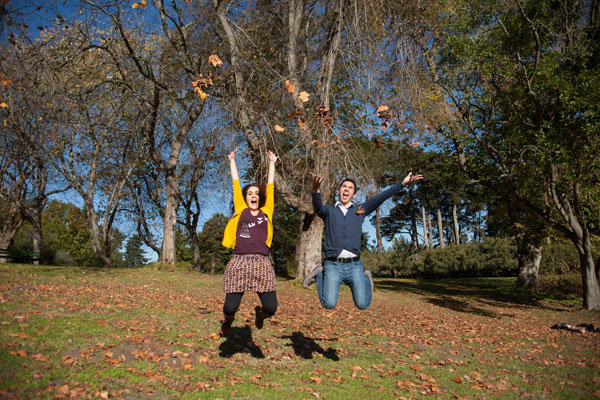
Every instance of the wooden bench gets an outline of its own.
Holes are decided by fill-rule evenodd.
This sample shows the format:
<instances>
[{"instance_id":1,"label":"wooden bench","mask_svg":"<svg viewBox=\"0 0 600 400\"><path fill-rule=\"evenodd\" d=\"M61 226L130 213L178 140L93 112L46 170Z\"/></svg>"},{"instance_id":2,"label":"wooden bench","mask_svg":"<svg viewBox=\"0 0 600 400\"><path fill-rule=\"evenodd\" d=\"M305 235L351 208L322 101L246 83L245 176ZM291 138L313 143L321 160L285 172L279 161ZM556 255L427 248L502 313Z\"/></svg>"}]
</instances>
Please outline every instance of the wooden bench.
<instances>
[{"instance_id":1,"label":"wooden bench","mask_svg":"<svg viewBox=\"0 0 600 400\"><path fill-rule=\"evenodd\" d=\"M0 249L0 262L28 263L32 263L39 260L40 256L40 253L31 251L23 250L4 249Z\"/></svg>"}]
</instances>

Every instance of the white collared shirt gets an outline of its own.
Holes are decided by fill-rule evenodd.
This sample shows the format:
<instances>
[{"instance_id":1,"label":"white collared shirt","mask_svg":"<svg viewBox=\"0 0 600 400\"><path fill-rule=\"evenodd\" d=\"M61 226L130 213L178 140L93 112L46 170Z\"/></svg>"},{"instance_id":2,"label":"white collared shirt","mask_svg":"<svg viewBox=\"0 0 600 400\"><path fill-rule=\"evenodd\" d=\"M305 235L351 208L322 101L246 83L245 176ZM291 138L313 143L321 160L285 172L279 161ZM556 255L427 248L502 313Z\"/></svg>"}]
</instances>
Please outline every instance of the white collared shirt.
<instances>
[{"instance_id":1,"label":"white collared shirt","mask_svg":"<svg viewBox=\"0 0 600 400\"><path fill-rule=\"evenodd\" d=\"M352 202L350 202L348 207L345 207L341 202L337 201L336 200L335 207L338 207L338 205L341 211L342 211L345 216L348 210L348 209L354 205Z\"/></svg>"}]
</instances>

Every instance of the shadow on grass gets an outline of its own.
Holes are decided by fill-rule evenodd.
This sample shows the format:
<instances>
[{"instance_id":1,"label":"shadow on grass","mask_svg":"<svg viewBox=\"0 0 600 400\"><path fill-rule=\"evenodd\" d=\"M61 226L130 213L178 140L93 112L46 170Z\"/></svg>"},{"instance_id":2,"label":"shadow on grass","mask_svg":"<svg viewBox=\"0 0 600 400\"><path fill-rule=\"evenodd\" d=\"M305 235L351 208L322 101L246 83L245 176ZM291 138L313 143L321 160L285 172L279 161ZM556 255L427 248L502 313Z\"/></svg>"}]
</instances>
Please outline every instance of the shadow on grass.
<instances>
[{"instance_id":1,"label":"shadow on grass","mask_svg":"<svg viewBox=\"0 0 600 400\"><path fill-rule=\"evenodd\" d=\"M461 278L444 280L432 279L417 279L413 280L395 279L384 279L376 281L377 290L384 290L415 293L427 297L428 302L457 311L492 317L497 317L497 313L472 305L473 300L481 306L492 306L521 308L530 306L546 309L565 310L561 307L553 307L540 302L541 297L537 296L529 290L516 287L515 280L511 278Z\"/></svg>"},{"instance_id":2,"label":"shadow on grass","mask_svg":"<svg viewBox=\"0 0 600 400\"><path fill-rule=\"evenodd\" d=\"M246 326L242 327L231 327L225 340L219 347L221 357L229 358L238 353L247 353L256 358L263 358L265 357L262 351L253 341L250 327Z\"/></svg>"},{"instance_id":3,"label":"shadow on grass","mask_svg":"<svg viewBox=\"0 0 600 400\"><path fill-rule=\"evenodd\" d=\"M315 338L306 337L303 333L296 331L291 334L292 335L279 337L283 339L290 339L292 343L284 346L292 346L293 349L296 355L305 359L313 359L313 353L317 353L333 361L339 361L339 358L337 354L337 350L330 347L325 351L319 344L315 342ZM333 340L331 339L319 339L318 340Z\"/></svg>"}]
</instances>

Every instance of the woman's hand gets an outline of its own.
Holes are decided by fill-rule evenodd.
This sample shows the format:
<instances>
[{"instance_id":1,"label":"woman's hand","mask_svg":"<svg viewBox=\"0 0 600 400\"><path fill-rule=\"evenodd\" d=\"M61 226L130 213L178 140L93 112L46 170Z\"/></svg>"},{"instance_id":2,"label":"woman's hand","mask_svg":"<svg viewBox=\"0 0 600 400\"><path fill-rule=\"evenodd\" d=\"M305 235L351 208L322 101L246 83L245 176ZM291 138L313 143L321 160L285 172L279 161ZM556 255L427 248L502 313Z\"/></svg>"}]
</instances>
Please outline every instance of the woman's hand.
<instances>
[{"instance_id":1,"label":"woman's hand","mask_svg":"<svg viewBox=\"0 0 600 400\"><path fill-rule=\"evenodd\" d=\"M236 156L237 149L234 150L228 154L228 159L231 161L235 160L235 156Z\"/></svg>"},{"instance_id":2,"label":"woman's hand","mask_svg":"<svg viewBox=\"0 0 600 400\"><path fill-rule=\"evenodd\" d=\"M267 155L269 159L269 162L275 164L278 158L278 156L276 154L269 150L267 150Z\"/></svg>"}]
</instances>

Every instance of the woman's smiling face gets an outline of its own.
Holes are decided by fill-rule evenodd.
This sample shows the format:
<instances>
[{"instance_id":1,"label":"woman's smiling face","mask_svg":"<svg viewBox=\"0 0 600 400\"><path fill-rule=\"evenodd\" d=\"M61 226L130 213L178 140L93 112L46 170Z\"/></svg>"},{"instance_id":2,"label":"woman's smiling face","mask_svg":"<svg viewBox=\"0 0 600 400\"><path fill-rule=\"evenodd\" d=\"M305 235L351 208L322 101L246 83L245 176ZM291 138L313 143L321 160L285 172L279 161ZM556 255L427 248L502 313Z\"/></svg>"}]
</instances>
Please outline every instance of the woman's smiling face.
<instances>
[{"instance_id":1,"label":"woman's smiling face","mask_svg":"<svg viewBox=\"0 0 600 400\"><path fill-rule=\"evenodd\" d=\"M255 211L259 209L259 199L260 201L259 192L259 187L256 186L252 186L247 189L245 200L250 210Z\"/></svg>"}]
</instances>

